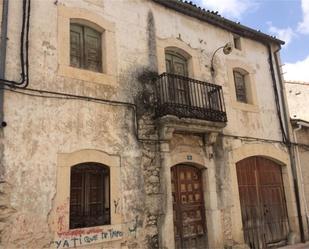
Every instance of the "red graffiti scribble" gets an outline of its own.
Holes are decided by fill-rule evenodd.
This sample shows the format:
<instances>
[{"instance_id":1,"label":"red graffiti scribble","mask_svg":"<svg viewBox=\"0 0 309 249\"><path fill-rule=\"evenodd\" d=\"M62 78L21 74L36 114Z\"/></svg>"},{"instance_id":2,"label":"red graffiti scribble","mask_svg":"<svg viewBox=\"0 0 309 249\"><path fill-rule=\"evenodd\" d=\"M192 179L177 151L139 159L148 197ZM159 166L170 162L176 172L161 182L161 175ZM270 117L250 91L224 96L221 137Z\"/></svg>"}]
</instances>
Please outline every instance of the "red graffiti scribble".
<instances>
[{"instance_id":1,"label":"red graffiti scribble","mask_svg":"<svg viewBox=\"0 0 309 249\"><path fill-rule=\"evenodd\" d=\"M60 231L61 232L66 230L66 218L68 214L68 208L69 198L66 198L65 202L60 205L56 208L56 212L58 217L57 222L58 227L58 231Z\"/></svg>"},{"instance_id":2,"label":"red graffiti scribble","mask_svg":"<svg viewBox=\"0 0 309 249\"><path fill-rule=\"evenodd\" d=\"M64 220L65 216L63 215L61 216L59 216L58 221L58 228L61 232L62 231L65 229Z\"/></svg>"},{"instance_id":3,"label":"red graffiti scribble","mask_svg":"<svg viewBox=\"0 0 309 249\"><path fill-rule=\"evenodd\" d=\"M68 209L67 211L70 199L68 196L65 201L60 205L56 208L56 212L66 212L67 214Z\"/></svg>"},{"instance_id":4,"label":"red graffiti scribble","mask_svg":"<svg viewBox=\"0 0 309 249\"><path fill-rule=\"evenodd\" d=\"M63 232L57 232L58 236L66 236L64 237L73 236L77 236L87 234L97 233L101 233L103 230L104 229L96 228L93 228L89 229L80 229L74 230Z\"/></svg>"},{"instance_id":5,"label":"red graffiti scribble","mask_svg":"<svg viewBox=\"0 0 309 249\"><path fill-rule=\"evenodd\" d=\"M81 230L71 230L73 231L59 232L58 231L58 236L78 236L84 234L85 231Z\"/></svg>"}]
</instances>

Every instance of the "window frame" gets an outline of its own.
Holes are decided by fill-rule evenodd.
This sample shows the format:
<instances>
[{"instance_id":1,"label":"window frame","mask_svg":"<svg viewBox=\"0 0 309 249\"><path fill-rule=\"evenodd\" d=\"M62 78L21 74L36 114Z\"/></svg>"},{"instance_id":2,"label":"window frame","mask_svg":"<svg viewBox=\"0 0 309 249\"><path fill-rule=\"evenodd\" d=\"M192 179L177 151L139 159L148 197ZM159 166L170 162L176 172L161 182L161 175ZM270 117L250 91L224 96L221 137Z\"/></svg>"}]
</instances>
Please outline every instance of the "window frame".
<instances>
[{"instance_id":1,"label":"window frame","mask_svg":"<svg viewBox=\"0 0 309 249\"><path fill-rule=\"evenodd\" d=\"M228 73L228 84L230 91L231 107L232 105L233 109L256 113L260 112L257 93L257 87L256 76L257 78L256 70L249 64L239 59L227 59L227 67L229 68ZM245 75L246 89L247 99L247 103L237 101L236 94L234 75L235 70L240 72Z\"/></svg>"},{"instance_id":2,"label":"window frame","mask_svg":"<svg viewBox=\"0 0 309 249\"><path fill-rule=\"evenodd\" d=\"M199 60L197 59L199 56L199 52L191 47L187 44L180 40L176 38L168 38L164 39L158 38L156 40L157 62L157 69L159 74L161 74L165 72L167 72L166 65L166 51L178 53L179 54L187 60L187 73L188 77L193 78L199 78L200 74L200 70Z\"/></svg>"},{"instance_id":3,"label":"window frame","mask_svg":"<svg viewBox=\"0 0 309 249\"><path fill-rule=\"evenodd\" d=\"M236 100L239 102L248 104L249 103L248 88L248 73L244 73L246 72L240 70L234 69L233 72L234 80L235 92ZM239 86L240 83L243 86ZM241 92L242 91L244 92Z\"/></svg>"},{"instance_id":4,"label":"window frame","mask_svg":"<svg viewBox=\"0 0 309 249\"><path fill-rule=\"evenodd\" d=\"M122 207L122 193L123 191L120 179L121 175L121 164L119 155L111 154L95 149L83 149L68 153L58 153L57 158L57 178L55 197L53 200L51 213L49 217L49 222L51 230L54 234L54 241L70 241L70 245L74 244L74 240L77 234L81 236L81 239L89 239L89 235L97 236L98 239L91 242L92 244L115 241L117 243L124 238L123 214ZM69 225L70 217L70 184L71 168L76 165L91 162L106 166L109 168L110 176L110 224L106 225L100 225L93 227L87 227L70 229ZM101 237L101 231L106 232L111 231L115 232L115 236Z\"/></svg>"},{"instance_id":5,"label":"window frame","mask_svg":"<svg viewBox=\"0 0 309 249\"><path fill-rule=\"evenodd\" d=\"M120 86L117 80L117 68L116 31L115 23L108 20L92 11L81 8L59 5L57 9L58 13L58 19L57 17L58 27L57 48L58 60L57 75L75 80L80 80L88 82L106 85L114 87ZM102 47L101 45L102 53L101 55L102 59L102 71L98 72L89 70L85 70L81 68L73 67L70 64L70 23L72 22L87 26L96 30L102 34L101 39Z\"/></svg>"}]
</instances>

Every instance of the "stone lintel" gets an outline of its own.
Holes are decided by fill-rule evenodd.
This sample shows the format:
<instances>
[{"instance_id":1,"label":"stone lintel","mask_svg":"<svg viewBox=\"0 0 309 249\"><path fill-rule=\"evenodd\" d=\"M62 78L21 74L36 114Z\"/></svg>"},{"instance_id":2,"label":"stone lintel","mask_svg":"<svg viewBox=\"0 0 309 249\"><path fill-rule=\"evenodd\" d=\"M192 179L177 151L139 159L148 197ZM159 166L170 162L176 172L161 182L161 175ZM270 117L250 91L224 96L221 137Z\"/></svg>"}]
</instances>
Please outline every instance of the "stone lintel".
<instances>
[{"instance_id":1,"label":"stone lintel","mask_svg":"<svg viewBox=\"0 0 309 249\"><path fill-rule=\"evenodd\" d=\"M226 124L225 122L214 122L202 120L193 119L185 118L179 118L175 116L167 115L168 116L161 117L158 121L160 133L160 139L165 140L171 140L174 132L188 133L197 134L204 134L208 140L204 141L210 141L212 145L216 140L216 136L221 133Z\"/></svg>"}]
</instances>

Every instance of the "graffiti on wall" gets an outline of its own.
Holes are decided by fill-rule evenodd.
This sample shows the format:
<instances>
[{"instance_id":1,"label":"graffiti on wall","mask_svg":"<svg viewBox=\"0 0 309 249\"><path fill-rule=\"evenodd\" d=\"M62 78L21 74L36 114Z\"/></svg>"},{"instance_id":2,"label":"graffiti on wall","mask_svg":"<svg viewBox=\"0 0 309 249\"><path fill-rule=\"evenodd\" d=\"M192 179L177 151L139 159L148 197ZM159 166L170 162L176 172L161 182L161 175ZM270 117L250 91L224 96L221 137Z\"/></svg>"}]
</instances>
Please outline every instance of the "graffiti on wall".
<instances>
[{"instance_id":1,"label":"graffiti on wall","mask_svg":"<svg viewBox=\"0 0 309 249\"><path fill-rule=\"evenodd\" d=\"M91 229L87 230L83 229L75 230L70 231L61 233L61 234L58 239L55 240L51 242L52 246L57 249L62 248L68 248L72 247L74 248L80 246L109 241L120 239L123 237L123 232L117 229L110 228L105 230L101 229Z\"/></svg>"},{"instance_id":2,"label":"graffiti on wall","mask_svg":"<svg viewBox=\"0 0 309 249\"><path fill-rule=\"evenodd\" d=\"M120 199L119 198L116 200L114 200L114 210L115 214L118 213L119 213L119 203Z\"/></svg>"},{"instance_id":3,"label":"graffiti on wall","mask_svg":"<svg viewBox=\"0 0 309 249\"><path fill-rule=\"evenodd\" d=\"M130 236L131 235L133 234L136 239L137 228L138 224L138 214L135 218L135 220L133 226L128 228Z\"/></svg>"},{"instance_id":4,"label":"graffiti on wall","mask_svg":"<svg viewBox=\"0 0 309 249\"><path fill-rule=\"evenodd\" d=\"M86 246L92 244L114 241L123 239L125 237L130 237L137 238L137 231L139 226L142 226L142 221L139 220L139 216L137 214L133 220L124 225L125 231L123 231L123 224L106 225L102 227L92 227L76 229L69 230L68 219L69 212L68 212L66 203L58 207L56 211L57 215L56 224L57 232L54 240L50 242L52 248L58 249L63 248L74 248L82 246ZM120 200L116 199L114 202L115 213L120 213Z\"/></svg>"},{"instance_id":5,"label":"graffiti on wall","mask_svg":"<svg viewBox=\"0 0 309 249\"><path fill-rule=\"evenodd\" d=\"M58 231L64 231L66 228L66 217L67 217L69 213L68 209L69 203L69 197L67 197L64 203L56 208L56 212L58 217L57 222Z\"/></svg>"}]
</instances>

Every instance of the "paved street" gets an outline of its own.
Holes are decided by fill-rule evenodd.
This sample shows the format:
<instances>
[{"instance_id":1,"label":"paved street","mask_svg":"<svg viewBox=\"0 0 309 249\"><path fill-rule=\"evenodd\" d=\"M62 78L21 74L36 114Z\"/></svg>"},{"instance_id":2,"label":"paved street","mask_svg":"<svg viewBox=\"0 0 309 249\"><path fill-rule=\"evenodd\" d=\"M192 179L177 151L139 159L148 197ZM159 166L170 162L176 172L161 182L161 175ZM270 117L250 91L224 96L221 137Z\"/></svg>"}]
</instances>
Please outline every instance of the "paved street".
<instances>
[{"instance_id":1,"label":"paved street","mask_svg":"<svg viewBox=\"0 0 309 249\"><path fill-rule=\"evenodd\" d=\"M300 244L292 245L278 248L281 249L309 249L309 242L308 242L304 244L302 243L298 243Z\"/></svg>"}]
</instances>

